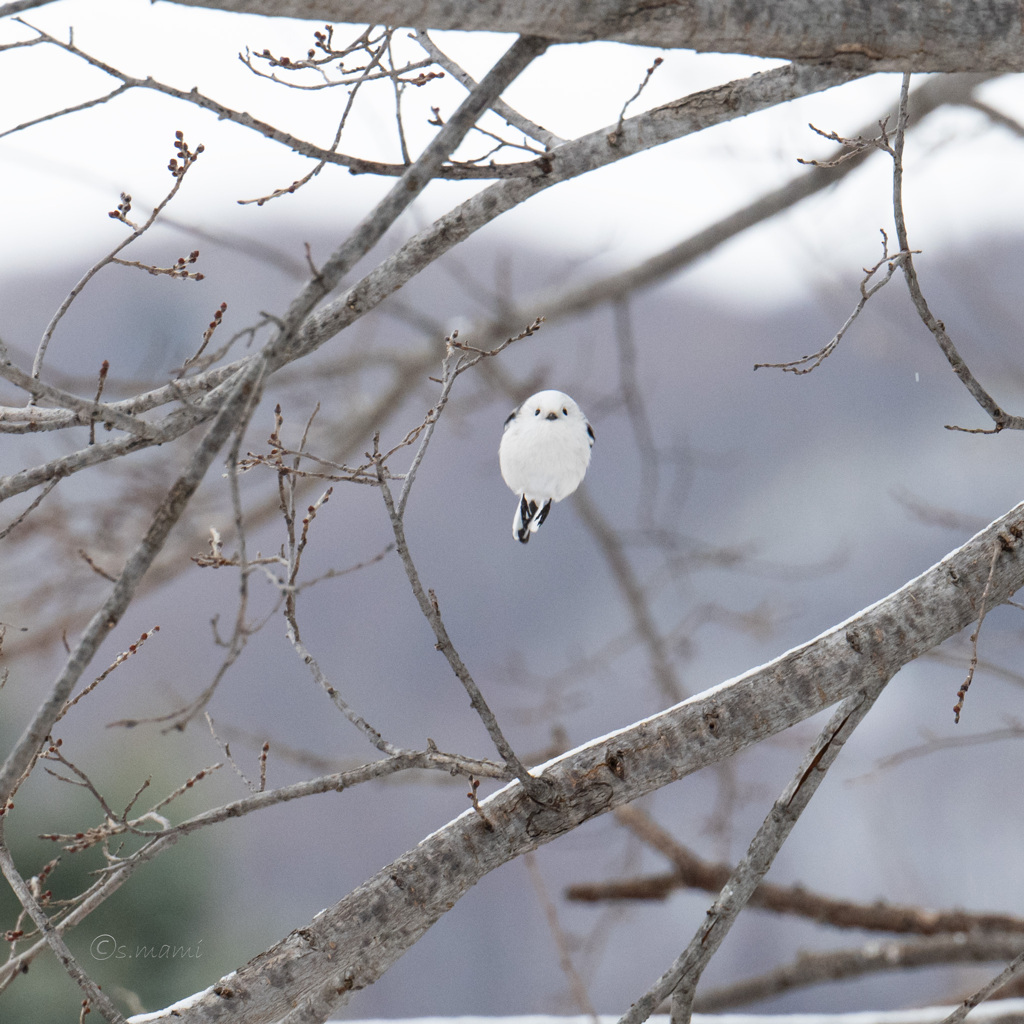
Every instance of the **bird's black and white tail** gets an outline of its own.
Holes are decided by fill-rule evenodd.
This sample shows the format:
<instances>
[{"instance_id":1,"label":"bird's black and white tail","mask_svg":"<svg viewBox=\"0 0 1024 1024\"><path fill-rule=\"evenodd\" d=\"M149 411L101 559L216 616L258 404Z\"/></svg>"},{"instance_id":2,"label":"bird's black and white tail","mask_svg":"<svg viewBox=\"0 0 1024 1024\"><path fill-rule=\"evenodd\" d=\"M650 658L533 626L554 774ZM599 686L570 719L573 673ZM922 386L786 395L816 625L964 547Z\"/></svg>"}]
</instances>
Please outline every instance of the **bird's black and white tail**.
<instances>
[{"instance_id":1,"label":"bird's black and white tail","mask_svg":"<svg viewBox=\"0 0 1024 1024\"><path fill-rule=\"evenodd\" d=\"M550 509L552 503L549 498L542 506L522 495L516 511L513 527L514 537L524 544L528 542L531 533L536 532L545 519Z\"/></svg>"}]
</instances>

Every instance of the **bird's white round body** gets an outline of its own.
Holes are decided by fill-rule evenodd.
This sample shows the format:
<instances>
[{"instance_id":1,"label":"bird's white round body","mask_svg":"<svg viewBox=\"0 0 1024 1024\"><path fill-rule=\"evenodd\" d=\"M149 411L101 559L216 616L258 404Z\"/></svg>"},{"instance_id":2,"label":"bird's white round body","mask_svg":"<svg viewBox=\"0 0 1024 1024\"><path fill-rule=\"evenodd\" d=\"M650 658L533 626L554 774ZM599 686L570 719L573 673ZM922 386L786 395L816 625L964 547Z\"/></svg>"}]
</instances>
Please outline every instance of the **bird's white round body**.
<instances>
[{"instance_id":1,"label":"bird's white round body","mask_svg":"<svg viewBox=\"0 0 1024 1024\"><path fill-rule=\"evenodd\" d=\"M550 503L561 501L575 491L583 479L589 464L594 434L583 412L571 397L561 391L547 390L531 396L507 418L499 449L499 463L504 482L521 498L513 533L523 542L543 521Z\"/></svg>"}]
</instances>

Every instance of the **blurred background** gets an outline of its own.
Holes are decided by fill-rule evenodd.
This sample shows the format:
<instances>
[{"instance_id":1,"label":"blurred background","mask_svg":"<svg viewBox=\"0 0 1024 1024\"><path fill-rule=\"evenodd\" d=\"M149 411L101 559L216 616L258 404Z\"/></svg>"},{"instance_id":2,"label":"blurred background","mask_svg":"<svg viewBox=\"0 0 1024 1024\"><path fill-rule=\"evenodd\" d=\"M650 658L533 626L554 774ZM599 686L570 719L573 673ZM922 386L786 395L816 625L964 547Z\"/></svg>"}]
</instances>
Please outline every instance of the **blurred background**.
<instances>
[{"instance_id":1,"label":"blurred background","mask_svg":"<svg viewBox=\"0 0 1024 1024\"><path fill-rule=\"evenodd\" d=\"M558 294L633 266L802 172L796 161L831 151L806 125L855 134L898 98L899 77L884 74L721 126L548 190L473 236L317 353L274 379L245 439L249 451L265 453L278 402L292 448L319 402L306 447L326 459L359 463L378 429L385 447L399 442L435 402L444 335L470 343L511 308L549 319L541 330L458 380L417 478L406 513L407 538L424 583L435 590L449 633L521 757L529 764L643 717L775 657L893 591L1019 501L1020 438L945 430L989 426L914 313L899 273L871 302L834 353L810 375L752 367L794 359L823 347L852 312L891 221L891 160L878 152L844 180L627 299L560 316ZM330 167L293 195L249 204L312 169L300 156L183 102L141 90L0 138L0 336L25 368L50 318L83 272L125 236L108 214L126 190L141 217L166 193L175 130L207 148L159 225L125 255L164 266L198 247L204 281L175 281L123 267L105 267L75 301L52 339L46 378L91 397L101 361L109 360L108 400L163 384L195 349L216 308L228 304L217 342L287 308L313 262L321 262L393 182ZM768 876L849 900L1024 913L1020 876L1020 609L1005 606L986 617L978 671L958 727L951 711L971 653L964 635L900 672L849 745ZM261 624L208 703L219 742L199 717L178 730L174 715L215 679L237 610L238 571L197 566L215 527L228 554L238 545L222 460L217 462L143 589L83 680L92 680L145 631L161 628L59 724L64 752L119 811L149 778L140 811L230 752L251 781L266 740L270 787L371 761L375 752L329 703L286 639L275 585L253 576L248 619ZM467 807L466 781L421 773L293 802L189 836L145 868L69 936L80 961L126 1010L155 1009L213 982L305 922ZM666 862L606 816L487 877L346 1012L352 1018L577 1011L544 908L550 900L592 1005L621 1013L686 945L713 897L682 891L661 902L582 904L564 899L566 885L665 871ZM304 589L298 600L304 642L343 697L393 743L493 758L489 739L433 643L390 542L391 530L377 489L340 482L312 525L301 579L363 566ZM933 113L908 136L905 189L909 232L923 289L973 371L1010 413L1022 412L1020 138L984 111L960 106ZM190 437L66 479L0 545L0 618L6 625L0 744L9 749L110 584L90 566L116 573L196 440ZM317 25L150 4L65 1L25 13L25 20L132 74L193 88L319 144L331 144L345 90L299 91L253 76L238 51L303 55ZM614 123L657 55L665 59L628 113L773 66L772 62L594 44L552 48L504 96L523 113L566 139ZM821 723L814 721L650 797L642 806L676 838L709 860L736 862ZM515 500L498 475L497 448L507 411L542 386L570 391L592 422L598 439L582 494L557 506L528 547L510 538ZM0 50L1 132L109 91L112 80L52 45ZM992 970L958 965L802 989L759 1005L765 1011L880 1008L954 1001ZM871 938L748 909L705 975L708 989L790 962L801 951L859 947ZM61 853L42 833L85 831L103 817L93 796L38 769L21 789L6 832L24 876ZM81 1001L65 974L44 956L0 994L3 1020L58 1019ZM356 105L339 148L369 158L397 161L393 91L387 82ZM274 472L258 465L242 478L250 553L275 554L285 540ZM473 182L435 182L348 281L482 186ZM13 473L87 443L84 431L5 437L0 472ZM429 139L432 105L450 114L462 92L448 77L402 95L410 149ZM162 810L173 822L246 794L246 784L228 763ZM478 79L510 43L505 38L439 32L434 40ZM58 899L80 892L103 854L65 854L47 882ZM976 95L1012 120L1024 105L1017 78L984 83ZM627 583L636 581L663 645L661 662L638 638ZM395 357L423 353L425 369L401 378ZM30 493L4 503L0 529L32 501ZM6 21L0 44L34 37L29 27ZM15 927L14 899L3 893L0 924ZM479 155L490 143L471 137L459 153ZM327 483L310 481L302 502L316 500ZM4 405L25 400L4 382Z\"/></svg>"}]
</instances>

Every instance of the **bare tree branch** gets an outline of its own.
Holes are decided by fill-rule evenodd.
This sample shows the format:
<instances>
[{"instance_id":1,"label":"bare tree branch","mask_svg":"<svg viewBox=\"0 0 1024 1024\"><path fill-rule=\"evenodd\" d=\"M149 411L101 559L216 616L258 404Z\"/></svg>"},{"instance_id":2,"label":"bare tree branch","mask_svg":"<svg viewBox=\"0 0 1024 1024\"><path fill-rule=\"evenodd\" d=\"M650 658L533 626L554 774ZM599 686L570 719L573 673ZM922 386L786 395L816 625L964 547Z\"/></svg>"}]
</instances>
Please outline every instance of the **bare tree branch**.
<instances>
[{"instance_id":1,"label":"bare tree branch","mask_svg":"<svg viewBox=\"0 0 1024 1024\"><path fill-rule=\"evenodd\" d=\"M690 943L666 972L621 1018L620 1024L642 1024L666 997L672 996L672 1024L689 1024L695 991L703 972L765 875L844 744L872 707L887 681L880 680L861 692L846 697L814 743L793 779L787 786L751 842L746 855L731 874Z\"/></svg>"},{"instance_id":2,"label":"bare tree branch","mask_svg":"<svg viewBox=\"0 0 1024 1024\"><path fill-rule=\"evenodd\" d=\"M18 14L23 11L39 7L45 6L53 0L10 0L0 6L0 18Z\"/></svg>"},{"instance_id":3,"label":"bare tree branch","mask_svg":"<svg viewBox=\"0 0 1024 1024\"><path fill-rule=\"evenodd\" d=\"M965 1019L969 1012L985 1000L989 998L1009 982L1020 975L1021 971L1024 967L1024 951L1022 951L997 975L981 988L969 997L943 1020L940 1024L959 1024Z\"/></svg>"},{"instance_id":4,"label":"bare tree branch","mask_svg":"<svg viewBox=\"0 0 1024 1024\"><path fill-rule=\"evenodd\" d=\"M19 873L4 839L2 818L0 818L0 868L8 883L65 970L80 987L89 1003L100 1011L109 1024L126 1024L125 1020L110 1000L80 966L68 947L59 931L55 929L27 883Z\"/></svg>"},{"instance_id":5,"label":"bare tree branch","mask_svg":"<svg viewBox=\"0 0 1024 1024\"><path fill-rule=\"evenodd\" d=\"M494 868L565 833L593 817L727 757L848 696L882 685L901 667L972 622L986 584L994 544L1000 549L988 598L992 606L1003 602L1024 583L1024 504L1012 510L903 588L806 644L761 667L629 727L574 750L539 769L556 797L541 809L514 782L480 803L493 827L489 830L471 808L361 885L341 901L175 1013L176 1024L224 1023L233 1006L261 1007L246 1017L247 1024L275 1021L299 1005L322 1019L345 1001L350 993L372 983L473 885ZM270 989L264 968L289 962L289 984ZM171 1019L166 1011L155 1020Z\"/></svg>"},{"instance_id":6,"label":"bare tree branch","mask_svg":"<svg viewBox=\"0 0 1024 1024\"><path fill-rule=\"evenodd\" d=\"M1006 429L1024 429L1024 416L1008 414L998 405L972 373L945 329L944 324L933 315L923 294L909 246L903 201L903 155L909 110L910 73L903 76L900 98L899 116L893 142L893 206L898 244L902 253L906 254L902 264L905 279L914 305L922 321L932 334L953 370L975 400L994 422L996 432Z\"/></svg>"},{"instance_id":7,"label":"bare tree branch","mask_svg":"<svg viewBox=\"0 0 1024 1024\"><path fill-rule=\"evenodd\" d=\"M509 124L517 128L527 136L536 140L549 149L564 144L565 140L539 125L535 124L499 98L491 105L491 109ZM438 48L425 31L416 29L413 36L429 55L433 61L470 90L476 87L476 81L459 65Z\"/></svg>"},{"instance_id":8,"label":"bare tree branch","mask_svg":"<svg viewBox=\"0 0 1024 1024\"><path fill-rule=\"evenodd\" d=\"M549 172L526 180L508 180L490 186L437 220L429 229L417 234L336 300L325 305L309 318L299 343L301 352L317 346L375 307L425 267L497 217L549 187L666 142L789 100L797 96L817 92L860 77L860 73L826 68L789 65L694 94L625 120L613 146L608 140L615 126L599 129L549 153Z\"/></svg>"},{"instance_id":9,"label":"bare tree branch","mask_svg":"<svg viewBox=\"0 0 1024 1024\"><path fill-rule=\"evenodd\" d=\"M217 453L238 424L237 416L251 402L253 393L258 387L264 364L253 361L246 372L241 373L202 442L196 449L187 467L167 493L155 512L150 527L135 549L102 606L90 620L51 689L0 768L0 807L6 805L32 763L71 692L102 640L123 615L142 579L165 542L170 531L183 512Z\"/></svg>"},{"instance_id":10,"label":"bare tree branch","mask_svg":"<svg viewBox=\"0 0 1024 1024\"><path fill-rule=\"evenodd\" d=\"M1007 914L976 912L957 909L945 911L878 901L863 903L835 898L814 892L801 885L787 886L762 881L749 900L749 906L779 913L797 915L834 928L850 928L901 934L909 933L926 936L984 931L989 933L1024 934L1024 918ZM566 899L588 902L629 899L663 899L682 888L694 888L716 893L726 884L732 872L731 865L704 860L676 840L639 808L628 805L615 809L616 820L630 829L638 838L670 860L675 868L674 872L595 883L575 883L565 890Z\"/></svg>"},{"instance_id":11,"label":"bare tree branch","mask_svg":"<svg viewBox=\"0 0 1024 1024\"><path fill-rule=\"evenodd\" d=\"M414 24L425 29L448 29L529 33L566 43L603 39L667 48L686 48L701 52L742 53L788 60L847 62L880 71L1024 71L1024 34L1015 0L991 0L981 18L975 5L964 0L949 4L931 0L894 0L881 8L846 0L777 0L759 5L754 16L742 5L724 6L717 0L690 0L684 8L659 5L639 7L627 0L494 0L485 4L467 0L371 0L175 0L180 3L246 13L360 23Z\"/></svg>"},{"instance_id":12,"label":"bare tree branch","mask_svg":"<svg viewBox=\"0 0 1024 1024\"><path fill-rule=\"evenodd\" d=\"M1021 947L1020 934L978 931L910 940L871 940L859 948L850 950L832 950L820 953L802 953L793 961L764 974L701 993L693 1002L699 1013L718 1013L802 988L838 980L861 978L868 975L938 965L993 962L1014 957Z\"/></svg>"},{"instance_id":13,"label":"bare tree branch","mask_svg":"<svg viewBox=\"0 0 1024 1024\"><path fill-rule=\"evenodd\" d=\"M377 466L379 484L391 522L398 554L402 562L418 604L437 637L437 648L447 659L454 673L469 695L471 705L480 717L500 754L512 772L535 799L544 799L548 795L545 784L530 775L505 737L491 709L451 640L442 620L438 601L432 590L425 590L411 557L405 535L404 524L389 487L382 463L378 457Z\"/></svg>"},{"instance_id":14,"label":"bare tree branch","mask_svg":"<svg viewBox=\"0 0 1024 1024\"><path fill-rule=\"evenodd\" d=\"M190 279L198 250L168 267L120 257L120 247L91 268L52 316L28 373L29 356L0 354L0 386L30 403L0 407L0 432L15 434L31 455L0 481L0 500L36 489L0 537L17 530L26 566L36 544L58 536L85 588L27 580L17 597L34 609L37 595L62 606L28 642L63 640L67 657L0 769L0 826L18 821L6 817L33 769L88 792L100 821L54 825L44 837L72 852L100 846L107 863L89 887L53 909L18 873L0 832L0 864L21 902L0 989L50 949L93 998L92 983L67 952L63 936L144 865L194 832L298 799L422 769L469 777L468 810L311 921L195 998L156 1015L176 1022L321 1022L357 990L374 982L483 875L613 808L629 820L628 802L710 765L730 767L729 756L839 702L839 710L736 869L697 860L648 821L647 837L676 867L671 874L641 881L650 893L691 877L723 890L693 943L647 998L673 990L673 1019L688 1023L698 978L737 914L747 905L877 924L901 911L921 929L953 927L953 916L914 908L866 908L760 881L839 745L895 671L975 621L973 674L981 622L1024 583L1024 505L1017 507L898 592L768 664L683 701L676 659L687 630L727 615L715 598L663 628L656 591L695 561L690 541L641 514L641 542L651 545L666 565L645 585L621 540L581 493L579 507L630 609L624 627L614 624L570 672L591 671L601 658L643 642L660 693L675 706L531 769L516 755L448 634L437 596L421 582L405 535L408 500L457 375L514 341L498 326L514 306L500 293L469 343L447 338L440 395L424 396L441 334L428 311L409 304L406 319L431 339L415 350L356 331L342 355L298 365L475 232L544 190L664 143L888 67L914 68L961 60L967 49L951 32L968 2L866 13L850 0L824 0L813 13L799 0L778 15L775 0L753 15L719 7L698 24L681 8L625 8L621 0L564 3L446 0L449 16L562 20L573 11L588 38L654 31L667 46L682 25L690 45L744 30L759 51L792 44L790 11L807 15L796 63L627 116L663 59L657 58L613 124L565 142L504 102L501 95L557 35L523 33L478 83L417 28L429 59L405 61L397 28L368 29L342 50L326 25L303 60L247 51L241 61L259 77L301 88L350 90L329 122L330 148L315 147L198 93L131 76L45 31L0 48L80 61L114 79L109 93L27 121L4 134L105 103L134 88L150 89L255 130L317 162L309 174L255 202L292 191L332 163L398 178L321 266L308 243L297 295L282 315L262 312L221 346L224 303L169 384L107 379L109 364L72 373L41 372L52 337L75 298L107 262ZM210 770L180 772L189 779L139 817L128 817L150 780L138 784L124 811L51 740L54 725L108 675L82 679L103 638L122 620L140 586L199 563L238 580L227 634L212 626L219 654L201 694L173 717L180 726L207 703L254 633L284 610L288 640L319 686L384 757L291 785L267 790L269 736L259 735L258 776L242 777L246 795L173 824L160 810ZM428 738L422 751L390 743L392 722L368 723L341 695L346 669L318 662L298 595L342 570L309 569L311 527L335 489L310 494L314 480L380 487L396 547L418 605L505 763L443 752ZM853 157L815 169L705 231L619 274L576 288L551 287L519 323L570 313L609 300L617 302L619 375L606 382L609 406L628 416L646 490L659 488L659 456L641 394L625 296L844 174L870 151L859 143ZM266 449L242 457L247 427L269 383L298 392L319 372L342 396L313 438L311 415L297 444L280 440L281 412ZM401 163L360 162L337 152L358 91L378 79L390 90ZM439 178L498 177L368 270L360 269L424 188ZM415 160L405 99L409 88L439 77L436 60L469 91L453 115L434 107L434 139ZM62 477L174 441L175 449L111 472L129 528L109 526L113 504L76 483L44 505ZM1023 59L1012 43L1024 30L1008 23L991 32L1007 0L995 0L968 30L987 74ZM906 73L894 146L884 125L879 143L894 159L894 209L902 229L902 149L912 106ZM954 83L928 82L912 99L973 103L996 123L1007 123L973 94L977 76ZM809 361L823 360L878 287L871 277L911 265L904 244L866 273L859 306L836 338ZM421 398L428 413L387 452L377 442L395 410ZM253 554L253 529L280 511L282 543ZM552 907L546 908L579 1004L590 1009ZM228 448L227 483L193 501L208 470ZM1003 940L1021 922L994 914L960 916L966 928L1000 927ZM494 149L468 165L453 158L474 131ZM493 153L512 146L535 156L513 166L480 167ZM129 195L110 213L139 237L164 206L141 228L132 221ZM195 527L213 522L209 554L195 558ZM278 14L293 0L223 0ZM266 581L270 610L250 603L253 575ZM476 123L491 108L525 136ZM175 191L193 157L179 132ZM355 10L364 0L312 0L337 12ZM438 0L423 0L418 25L432 25ZM487 377L491 388L508 385L512 374L498 367ZM487 797L478 795L481 777L508 783ZM361 550L343 557L352 569L374 561ZM97 443L96 423L125 434ZM729 814L736 790L720 795L718 810ZM225 556L222 536L234 523L233 553ZM409 6L382 0L373 17ZM23 435L48 431L37 450ZM465 410L494 395L479 388ZM374 432L373 452L352 467ZM42 934L20 930L32 915ZM290 73L319 76L312 87Z\"/></svg>"}]
</instances>

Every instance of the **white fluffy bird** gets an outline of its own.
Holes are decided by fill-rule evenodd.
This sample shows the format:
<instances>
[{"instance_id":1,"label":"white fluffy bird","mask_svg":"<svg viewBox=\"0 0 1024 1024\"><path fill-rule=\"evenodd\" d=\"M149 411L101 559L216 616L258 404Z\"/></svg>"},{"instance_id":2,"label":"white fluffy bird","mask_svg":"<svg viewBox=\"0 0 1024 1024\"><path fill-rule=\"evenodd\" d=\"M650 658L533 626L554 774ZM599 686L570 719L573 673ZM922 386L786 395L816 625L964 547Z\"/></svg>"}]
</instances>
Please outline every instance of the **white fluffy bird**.
<instances>
[{"instance_id":1,"label":"white fluffy bird","mask_svg":"<svg viewBox=\"0 0 1024 1024\"><path fill-rule=\"evenodd\" d=\"M594 432L579 406L569 395L557 390L544 390L529 397L506 418L499 450L499 462L502 476L509 488L519 496L513 527L513 536L525 544L546 518L552 503L563 500L575 491L583 479L589 464L594 438Z\"/></svg>"}]
</instances>

